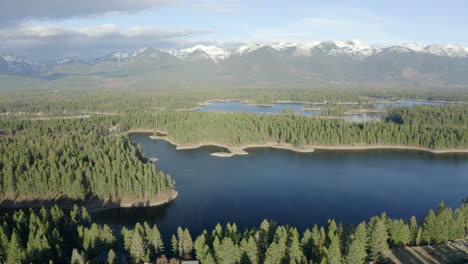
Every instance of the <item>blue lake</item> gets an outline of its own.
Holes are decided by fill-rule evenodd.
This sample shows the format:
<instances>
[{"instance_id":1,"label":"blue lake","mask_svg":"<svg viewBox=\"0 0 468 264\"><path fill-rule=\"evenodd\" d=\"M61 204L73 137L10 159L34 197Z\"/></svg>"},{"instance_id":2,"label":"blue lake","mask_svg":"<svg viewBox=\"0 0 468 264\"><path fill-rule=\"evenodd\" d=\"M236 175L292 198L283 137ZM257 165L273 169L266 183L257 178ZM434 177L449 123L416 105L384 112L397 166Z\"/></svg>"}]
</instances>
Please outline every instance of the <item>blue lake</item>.
<instances>
[{"instance_id":1,"label":"blue lake","mask_svg":"<svg viewBox=\"0 0 468 264\"><path fill-rule=\"evenodd\" d=\"M425 152L408 150L374 150L346 151L320 150L307 154L268 148L256 148L248 149L249 155L226 158L214 157L209 154L220 150L216 147L206 147L190 150L179 150L165 141L149 139L149 134L131 134L133 142L140 144L147 156L159 158L155 166L171 175L177 181L176 185L179 195L176 200L166 205L157 207L112 209L93 214L93 219L100 223L110 224L118 228L122 226L131 226L138 222L144 221L157 224L166 238L176 231L177 226L188 227L195 235L204 229L211 229L218 223L236 222L241 228L257 226L265 218L272 219L280 223L293 225L302 230L315 224L323 224L331 218L348 223L356 223L386 211L390 216L408 218L414 214L420 220L430 208L436 208L441 199L449 206L458 207L463 199L468 197L468 154L434 154Z\"/></svg>"}]
</instances>

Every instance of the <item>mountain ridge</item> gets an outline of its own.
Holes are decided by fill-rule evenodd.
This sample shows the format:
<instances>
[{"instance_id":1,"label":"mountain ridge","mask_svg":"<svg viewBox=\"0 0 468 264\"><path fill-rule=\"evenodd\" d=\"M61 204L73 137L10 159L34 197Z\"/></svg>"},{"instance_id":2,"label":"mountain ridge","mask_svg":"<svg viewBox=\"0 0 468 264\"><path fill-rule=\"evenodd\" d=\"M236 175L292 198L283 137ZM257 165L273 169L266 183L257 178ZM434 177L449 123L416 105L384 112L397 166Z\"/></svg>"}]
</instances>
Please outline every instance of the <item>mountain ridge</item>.
<instances>
[{"instance_id":1,"label":"mountain ridge","mask_svg":"<svg viewBox=\"0 0 468 264\"><path fill-rule=\"evenodd\" d=\"M62 64L69 60L77 60L88 63L96 62L103 58L110 58L122 61L129 58L136 57L148 49L156 50L173 55L181 59L185 59L190 60L192 55L197 52L205 53L207 57L217 63L234 55L243 55L261 48L266 47L276 51L282 51L288 49L296 49L295 56L311 56L314 49L320 49L323 51L328 51L330 55L350 55L369 56L386 51L423 53L441 56L464 58L468 57L468 47L456 44L434 44L425 46L417 43L406 43L380 48L376 46L370 45L360 40L346 40L344 41L314 41L292 42L288 41L282 42L253 42L246 44L234 49L230 49L211 45L206 45L198 44L188 48L176 49L162 49L151 47L146 47L131 51L116 50L97 58L90 59L89 61L82 60L77 56L67 57L55 60L56 64ZM27 62L33 65L42 65L51 64L51 61L43 63L23 57L10 54L0 54L0 56L8 62Z\"/></svg>"},{"instance_id":2,"label":"mountain ridge","mask_svg":"<svg viewBox=\"0 0 468 264\"><path fill-rule=\"evenodd\" d=\"M114 51L100 57L85 61L77 57L71 57L47 63L41 63L13 55L0 56L0 74L13 74L43 79L51 81L69 76L93 76L99 78L119 78L118 84L130 86L153 83L170 86L217 85L241 86L246 85L273 85L304 86L329 85L354 86L363 84L393 86L417 86L422 87L435 86L468 87L468 48L460 45L446 44L429 45L425 46L413 43L384 47L377 47L358 40L343 41L280 42L260 43L250 43L234 49L229 49L215 46L199 45L184 49L170 50L148 47L130 51Z\"/></svg>"}]
</instances>

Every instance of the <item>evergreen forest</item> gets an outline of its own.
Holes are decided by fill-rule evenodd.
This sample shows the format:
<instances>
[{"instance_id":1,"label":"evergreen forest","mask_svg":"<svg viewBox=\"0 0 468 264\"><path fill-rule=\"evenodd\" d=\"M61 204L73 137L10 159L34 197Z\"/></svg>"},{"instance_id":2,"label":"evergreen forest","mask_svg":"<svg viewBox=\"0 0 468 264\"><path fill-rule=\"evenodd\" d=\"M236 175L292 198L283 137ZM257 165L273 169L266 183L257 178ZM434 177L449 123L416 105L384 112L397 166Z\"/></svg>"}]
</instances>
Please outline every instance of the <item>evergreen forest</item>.
<instances>
[{"instance_id":1,"label":"evergreen forest","mask_svg":"<svg viewBox=\"0 0 468 264\"><path fill-rule=\"evenodd\" d=\"M151 225L145 222L136 224L132 228L123 227L120 232L112 230L109 226L94 224L86 208L75 205L72 210L64 211L56 206L46 209L9 210L0 215L0 263L87 263L98 260L110 263L140 263L152 261L163 255L188 259L196 258L203 264L278 264L287 263L302 264L313 263L336 264L358 264L373 260L384 261L391 249L407 246L436 245L464 238L468 231L468 201L464 201L460 208L453 210L441 202L435 211L431 209L424 218L418 221L414 216L409 219L397 219L389 217L385 213L354 225L344 225L330 219L325 226L314 225L301 232L292 226L278 224L273 221L264 220L258 227L239 230L236 224L216 225L212 231L205 230L200 234L191 234L188 229L179 227L171 237L170 242L162 238L171 234L162 234L156 225Z\"/></svg>"}]
</instances>

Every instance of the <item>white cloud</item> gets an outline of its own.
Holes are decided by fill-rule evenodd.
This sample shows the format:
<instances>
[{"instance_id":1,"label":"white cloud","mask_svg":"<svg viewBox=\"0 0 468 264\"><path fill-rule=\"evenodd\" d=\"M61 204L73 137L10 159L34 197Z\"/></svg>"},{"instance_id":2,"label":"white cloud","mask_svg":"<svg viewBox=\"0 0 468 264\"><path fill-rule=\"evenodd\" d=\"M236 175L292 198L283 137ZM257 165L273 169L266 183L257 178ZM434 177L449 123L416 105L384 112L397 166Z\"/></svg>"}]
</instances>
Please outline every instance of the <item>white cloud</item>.
<instances>
[{"instance_id":1,"label":"white cloud","mask_svg":"<svg viewBox=\"0 0 468 264\"><path fill-rule=\"evenodd\" d=\"M108 13L128 13L135 12L156 6L174 5L185 0L5 0L1 2L0 15L0 26L11 26L24 21L35 20L66 19L74 17L83 17Z\"/></svg>"},{"instance_id":2,"label":"white cloud","mask_svg":"<svg viewBox=\"0 0 468 264\"><path fill-rule=\"evenodd\" d=\"M208 11L218 13L233 13L239 11L239 10L241 6L240 0L193 0L192 2L192 6L197 8L201 8Z\"/></svg>"},{"instance_id":3,"label":"white cloud","mask_svg":"<svg viewBox=\"0 0 468 264\"><path fill-rule=\"evenodd\" d=\"M188 38L213 33L213 31L208 29L196 29L184 28L176 29L143 27L121 28L112 24L106 24L94 27L70 28L55 26L45 26L23 27L5 30L0 30L0 51L4 53L13 53L25 56L30 56L37 59L44 59L57 58L76 55L84 57L100 56L113 50L127 49L135 49L147 46L165 48L182 46L186 43Z\"/></svg>"}]
</instances>

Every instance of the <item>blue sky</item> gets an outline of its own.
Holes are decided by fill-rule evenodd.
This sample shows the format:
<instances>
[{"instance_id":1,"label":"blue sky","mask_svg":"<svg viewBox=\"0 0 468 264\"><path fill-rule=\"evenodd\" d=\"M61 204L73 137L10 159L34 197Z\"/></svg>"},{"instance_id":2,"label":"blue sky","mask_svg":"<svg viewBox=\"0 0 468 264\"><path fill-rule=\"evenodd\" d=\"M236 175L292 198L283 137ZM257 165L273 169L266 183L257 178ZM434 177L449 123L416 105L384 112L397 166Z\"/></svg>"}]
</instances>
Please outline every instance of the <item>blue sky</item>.
<instances>
[{"instance_id":1,"label":"blue sky","mask_svg":"<svg viewBox=\"0 0 468 264\"><path fill-rule=\"evenodd\" d=\"M359 39L377 44L393 44L402 42L449 43L468 45L468 1L371 1L367 0L351 1L262 1L258 0L244 1L230 0L226 1L198 1L162 6L156 6L143 11L130 14L95 16L90 18L70 19L56 24L74 27L89 26L111 23L123 27L146 26L164 28L198 28L211 29L216 31L205 38L221 41L244 40L262 40L262 37L269 38L264 40L299 39L308 40ZM362 28L351 28L358 25Z\"/></svg>"},{"instance_id":2,"label":"blue sky","mask_svg":"<svg viewBox=\"0 0 468 264\"><path fill-rule=\"evenodd\" d=\"M245 42L278 41L290 40L295 41L360 39L370 44L384 46L412 42L424 44L457 44L468 46L468 1L457 0L435 1L404 1L400 0L388 1L353 0L345 1L313 1L297 0L293 1L233 0L89 0L73 1L63 0L64 6L57 6L57 0L41 0L42 7L23 8L35 0L17 0L6 5L0 13L0 17L7 17L0 21L0 50L10 51L31 50L35 47L44 51L48 48L57 54L57 48L63 51L64 55L83 54L83 50L89 50L90 56L107 50L130 49L140 46L160 46L164 48L176 48L189 46L198 43L222 45L229 47ZM67 41L70 50L66 50L62 44L59 48L56 42ZM124 41L119 45L119 35ZM115 38L105 38L111 35ZM75 46L82 43L80 47Z\"/></svg>"}]
</instances>

